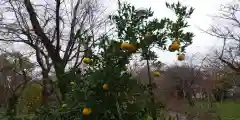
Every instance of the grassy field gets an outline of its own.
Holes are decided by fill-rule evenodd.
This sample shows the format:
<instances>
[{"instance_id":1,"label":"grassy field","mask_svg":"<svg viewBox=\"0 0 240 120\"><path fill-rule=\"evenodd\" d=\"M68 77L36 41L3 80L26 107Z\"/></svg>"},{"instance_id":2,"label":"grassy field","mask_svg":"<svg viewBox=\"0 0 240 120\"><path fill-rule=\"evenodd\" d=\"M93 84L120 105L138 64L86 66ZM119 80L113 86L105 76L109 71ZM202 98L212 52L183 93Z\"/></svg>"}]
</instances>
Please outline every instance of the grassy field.
<instances>
[{"instance_id":1,"label":"grassy field","mask_svg":"<svg viewBox=\"0 0 240 120\"><path fill-rule=\"evenodd\" d=\"M240 101L235 102L233 101L227 101L220 103L216 103L216 106L217 110L216 108L217 115L219 115L222 120L240 120Z\"/></svg>"},{"instance_id":2,"label":"grassy field","mask_svg":"<svg viewBox=\"0 0 240 120\"><path fill-rule=\"evenodd\" d=\"M200 101L196 102L196 106L193 108L188 107L190 106L185 107L184 113L185 112L194 112L196 114L200 114L198 115L203 116L207 114L211 116L218 116L222 119L220 120L240 120L240 100L238 101L225 101L218 103L213 103L213 113L210 113L209 110L210 110L208 106L209 106L208 102L204 101ZM203 117L202 119L208 120L207 118Z\"/></svg>"},{"instance_id":3,"label":"grassy field","mask_svg":"<svg viewBox=\"0 0 240 120\"><path fill-rule=\"evenodd\" d=\"M0 120L3 120L4 110L5 109L0 108Z\"/></svg>"}]
</instances>

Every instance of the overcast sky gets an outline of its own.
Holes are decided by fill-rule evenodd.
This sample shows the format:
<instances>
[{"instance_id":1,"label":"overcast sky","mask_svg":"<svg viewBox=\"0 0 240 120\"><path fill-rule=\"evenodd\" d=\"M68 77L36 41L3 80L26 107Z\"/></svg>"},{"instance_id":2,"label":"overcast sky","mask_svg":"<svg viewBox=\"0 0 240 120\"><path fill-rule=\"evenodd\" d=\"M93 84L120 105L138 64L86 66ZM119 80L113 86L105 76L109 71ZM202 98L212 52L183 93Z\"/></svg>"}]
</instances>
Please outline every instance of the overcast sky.
<instances>
[{"instance_id":1,"label":"overcast sky","mask_svg":"<svg viewBox=\"0 0 240 120\"><path fill-rule=\"evenodd\" d=\"M195 10L193 14L191 20L190 18L189 23L191 26L188 30L193 32L195 35L193 42L193 44L187 48L187 54L201 53L204 54L208 53L209 51L213 51L213 47L219 46L222 44L221 41L202 32L199 28L207 30L208 29L210 24L214 24L214 22L210 16L211 15L215 15L217 14L221 4L225 4L231 1L232 0L181 0L179 1L185 5L191 6L196 9ZM166 8L165 5L166 0L126 0L137 7L135 8L147 8L151 7L154 12L154 16L158 18L167 17L173 18L173 13ZM176 53L164 52L159 52L160 58L161 61L168 64L171 64L177 61L176 58ZM113 10L117 8L116 7L112 2L106 3L108 4L106 5L110 7L109 9ZM176 2L179 0L167 0L167 2Z\"/></svg>"},{"instance_id":2,"label":"overcast sky","mask_svg":"<svg viewBox=\"0 0 240 120\"><path fill-rule=\"evenodd\" d=\"M193 44L187 48L187 54L201 53L203 54L208 53L208 52L213 50L213 47L220 46L221 44L221 40L217 40L217 39L206 34L199 30L199 27L205 30L209 28L209 25L215 23L209 15L216 15L221 4L227 4L225 3L232 1L230 0L180 0L181 3L185 5L191 6L196 9L195 10L193 14L191 19L189 19L189 23L191 26L188 30L194 33L195 35L193 42ZM173 18L174 17L172 11L168 10L165 6L165 4L166 0L126 0L127 1L132 4L136 6L136 8L147 8L151 7L154 12L154 17L160 18L167 17ZM177 62L176 58L176 53L164 52L159 51L160 60L165 63L170 64L176 62ZM112 13L116 11L117 5L117 0L103 0L109 2L105 2L105 4L107 8L107 13ZM169 2L176 2L179 0L167 0Z\"/></svg>"}]
</instances>

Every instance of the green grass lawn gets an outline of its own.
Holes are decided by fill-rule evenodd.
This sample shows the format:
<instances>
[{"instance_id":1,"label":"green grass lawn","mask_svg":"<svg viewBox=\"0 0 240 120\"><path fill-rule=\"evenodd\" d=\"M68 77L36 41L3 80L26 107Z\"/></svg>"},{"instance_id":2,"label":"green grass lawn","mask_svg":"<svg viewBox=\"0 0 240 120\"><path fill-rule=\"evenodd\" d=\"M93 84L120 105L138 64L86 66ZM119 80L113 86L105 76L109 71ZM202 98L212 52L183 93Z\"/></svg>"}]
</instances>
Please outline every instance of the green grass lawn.
<instances>
[{"instance_id":1,"label":"green grass lawn","mask_svg":"<svg viewBox=\"0 0 240 120\"><path fill-rule=\"evenodd\" d=\"M225 101L221 103L216 103L217 112L217 116L218 115L224 120L240 120L240 101L235 102L233 101Z\"/></svg>"},{"instance_id":2,"label":"green grass lawn","mask_svg":"<svg viewBox=\"0 0 240 120\"><path fill-rule=\"evenodd\" d=\"M218 116L222 119L220 120L240 120L240 100L235 102L233 101L227 100L229 101L225 101L217 103L213 103L213 110L214 110L216 114L214 114ZM196 105L194 108L190 108L189 106L185 108L185 111L194 111L192 110L197 111L194 113L207 113L209 109L208 104L209 106L208 102L204 101L198 101L197 100Z\"/></svg>"},{"instance_id":3,"label":"green grass lawn","mask_svg":"<svg viewBox=\"0 0 240 120\"><path fill-rule=\"evenodd\" d=\"M4 115L4 109L2 108L0 108L0 120L2 120Z\"/></svg>"}]
</instances>

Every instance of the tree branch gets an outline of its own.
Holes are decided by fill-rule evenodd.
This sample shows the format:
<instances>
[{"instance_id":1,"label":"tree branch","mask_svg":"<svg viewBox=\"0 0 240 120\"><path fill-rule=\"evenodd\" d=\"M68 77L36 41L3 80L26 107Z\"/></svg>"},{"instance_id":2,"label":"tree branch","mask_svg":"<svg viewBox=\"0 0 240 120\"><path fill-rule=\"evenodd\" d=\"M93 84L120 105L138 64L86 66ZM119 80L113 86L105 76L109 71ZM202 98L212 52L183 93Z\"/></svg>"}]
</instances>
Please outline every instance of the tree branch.
<instances>
[{"instance_id":1,"label":"tree branch","mask_svg":"<svg viewBox=\"0 0 240 120\"><path fill-rule=\"evenodd\" d=\"M24 0L25 7L27 8L28 13L30 17L31 23L33 27L34 31L40 38L47 50L52 60L55 62L61 61L61 56L60 58L59 52L58 54L55 48L56 47L52 45L49 39L45 34L43 30L40 26L39 21L38 21L36 16L37 16L35 12L31 2L29 1L31 0Z\"/></svg>"},{"instance_id":2,"label":"tree branch","mask_svg":"<svg viewBox=\"0 0 240 120\"><path fill-rule=\"evenodd\" d=\"M60 12L59 14L60 10L60 3L61 5L60 0L56 0L56 51L58 54L61 48L60 47Z\"/></svg>"},{"instance_id":3,"label":"tree branch","mask_svg":"<svg viewBox=\"0 0 240 120\"><path fill-rule=\"evenodd\" d=\"M81 0L78 0L74 8L73 13L73 17L71 22L70 35L70 39L67 45L64 56L63 60L64 60L66 64L68 58L71 56L71 52L70 50L73 45L74 47L74 43L76 39L74 34L75 24L76 26L77 13L79 6L81 2Z\"/></svg>"}]
</instances>

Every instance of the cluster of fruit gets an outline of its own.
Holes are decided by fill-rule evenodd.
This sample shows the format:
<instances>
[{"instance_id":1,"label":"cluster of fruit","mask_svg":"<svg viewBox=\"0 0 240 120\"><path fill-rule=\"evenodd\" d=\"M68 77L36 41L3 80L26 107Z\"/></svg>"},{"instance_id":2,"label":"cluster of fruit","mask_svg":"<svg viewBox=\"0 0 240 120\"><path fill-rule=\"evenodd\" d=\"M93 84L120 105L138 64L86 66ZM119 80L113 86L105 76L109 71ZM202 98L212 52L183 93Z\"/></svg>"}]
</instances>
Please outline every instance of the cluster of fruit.
<instances>
[{"instance_id":1,"label":"cluster of fruit","mask_svg":"<svg viewBox=\"0 0 240 120\"><path fill-rule=\"evenodd\" d=\"M175 40L168 48L169 51L172 52L178 51L180 48L180 41L179 40ZM183 61L185 59L185 55L183 54L178 54L178 59L179 61Z\"/></svg>"}]
</instances>

